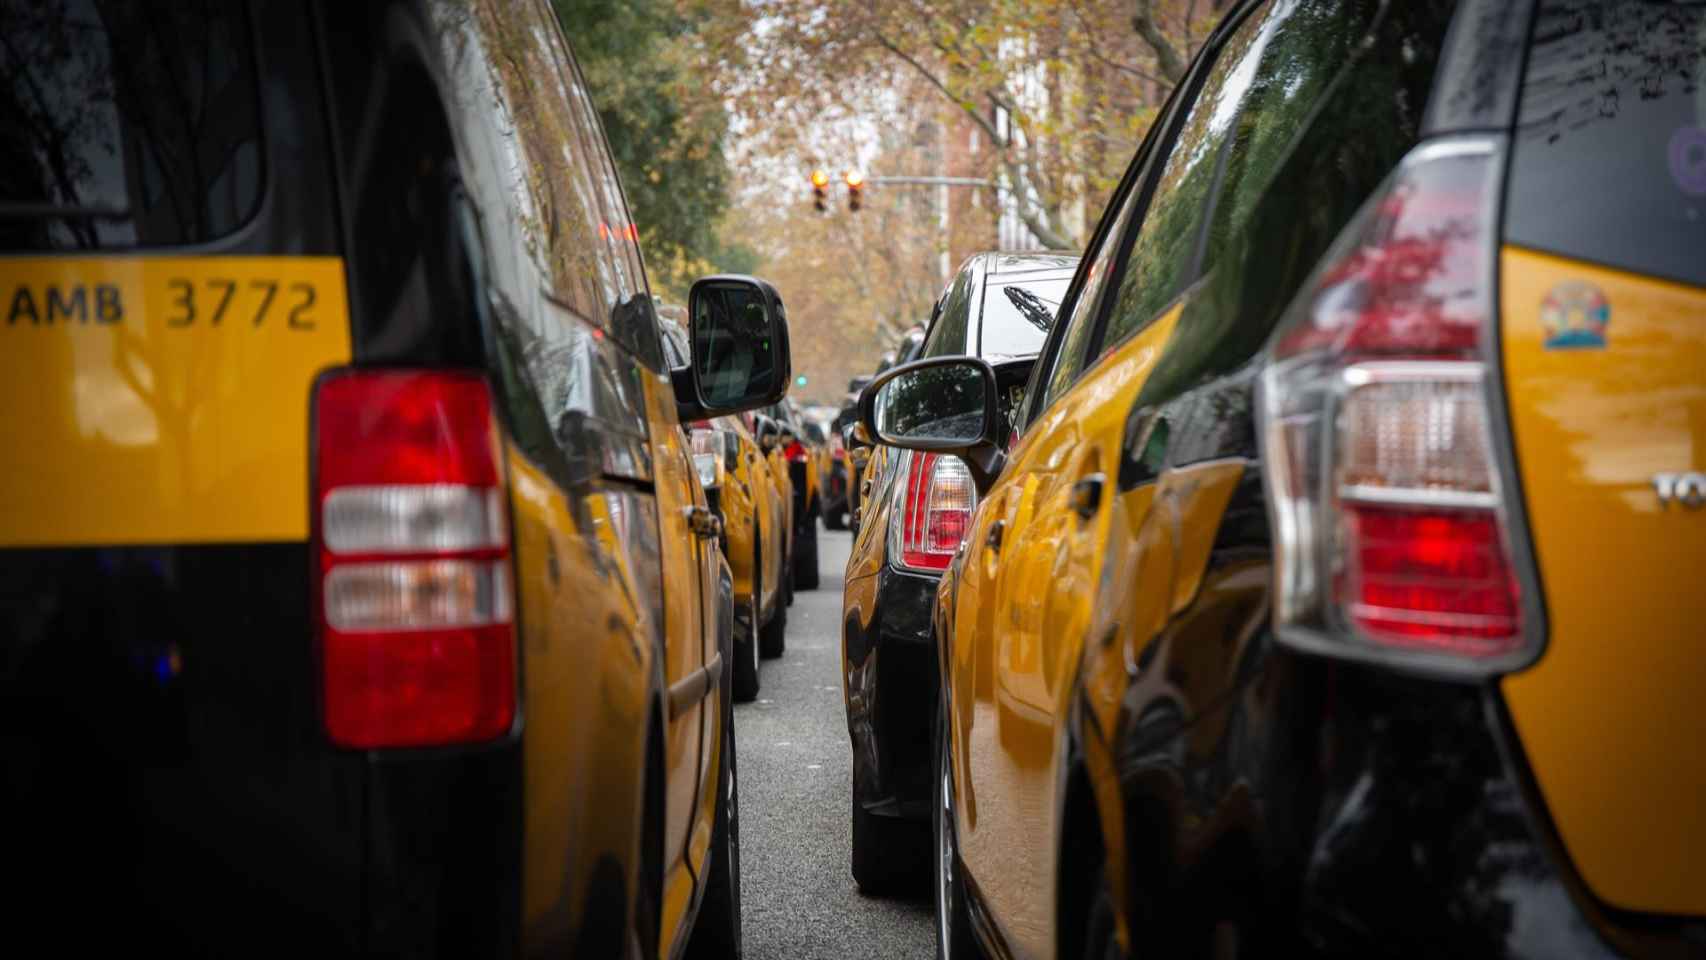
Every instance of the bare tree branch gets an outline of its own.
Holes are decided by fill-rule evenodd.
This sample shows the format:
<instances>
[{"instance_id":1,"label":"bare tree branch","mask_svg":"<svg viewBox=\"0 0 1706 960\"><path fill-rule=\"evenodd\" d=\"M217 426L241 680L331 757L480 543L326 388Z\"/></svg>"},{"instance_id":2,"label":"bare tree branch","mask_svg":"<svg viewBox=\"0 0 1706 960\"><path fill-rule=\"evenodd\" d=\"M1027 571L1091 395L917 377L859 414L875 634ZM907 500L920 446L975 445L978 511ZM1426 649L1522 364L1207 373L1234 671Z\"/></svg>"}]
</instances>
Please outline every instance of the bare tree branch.
<instances>
[{"instance_id":1,"label":"bare tree branch","mask_svg":"<svg viewBox=\"0 0 1706 960\"><path fill-rule=\"evenodd\" d=\"M1131 22L1134 30L1155 53L1159 70L1169 84L1175 84L1182 78L1184 71L1184 61L1180 54L1155 21L1153 0L1134 0L1134 12Z\"/></svg>"}]
</instances>

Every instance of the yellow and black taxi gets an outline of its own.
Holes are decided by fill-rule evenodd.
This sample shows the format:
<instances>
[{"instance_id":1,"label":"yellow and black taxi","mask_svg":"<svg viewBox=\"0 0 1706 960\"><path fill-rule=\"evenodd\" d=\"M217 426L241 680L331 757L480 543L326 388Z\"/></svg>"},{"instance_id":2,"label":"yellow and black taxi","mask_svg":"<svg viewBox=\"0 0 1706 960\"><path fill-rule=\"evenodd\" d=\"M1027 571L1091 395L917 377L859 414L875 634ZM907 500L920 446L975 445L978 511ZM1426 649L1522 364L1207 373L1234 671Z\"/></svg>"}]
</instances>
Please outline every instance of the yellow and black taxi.
<instances>
[{"instance_id":1,"label":"yellow and black taxi","mask_svg":"<svg viewBox=\"0 0 1706 960\"><path fill-rule=\"evenodd\" d=\"M933 730L938 682L931 618L942 573L958 547L978 498L965 464L959 457L877 448L865 469L867 496L845 574L842 619L842 680L852 752L852 874L866 893L894 892L920 883L928 875L929 819L932 798ZM1009 417L1021 398L1025 380L1077 265L1076 256L1047 253L979 253L960 267L936 306L928 333L907 352L928 356L978 356L992 364L1002 382L1000 411Z\"/></svg>"},{"instance_id":2,"label":"yellow and black taxi","mask_svg":"<svg viewBox=\"0 0 1706 960\"><path fill-rule=\"evenodd\" d=\"M961 455L982 502L936 598L943 695L936 742L936 895L941 956L1702 956L1706 942L1706 682L1699 573L1706 559L1706 140L1706 12L1698 4L1570 0L1383 3L1274 0L1234 3L1162 110L1103 217L1029 382L1017 442L1002 450L995 373L976 357L920 360L873 383L864 411L874 435L920 454Z\"/></svg>"},{"instance_id":3,"label":"yellow and black taxi","mask_svg":"<svg viewBox=\"0 0 1706 960\"><path fill-rule=\"evenodd\" d=\"M821 508L819 460L805 421L791 401L785 400L764 410L781 428L781 453L787 465L792 496L793 532L789 554L793 589L814 591L819 585L817 534L817 518Z\"/></svg>"},{"instance_id":4,"label":"yellow and black taxi","mask_svg":"<svg viewBox=\"0 0 1706 960\"><path fill-rule=\"evenodd\" d=\"M761 453L758 442L741 416L724 416L709 420L684 421L695 465L711 511L719 518L722 528L720 543L732 574L734 594L733 692L736 702L751 702L761 691L759 660L766 648L781 648L786 622L784 511L768 458ZM665 356L674 367L688 364L691 354L686 326L669 316L681 307L662 307Z\"/></svg>"},{"instance_id":5,"label":"yellow and black taxi","mask_svg":"<svg viewBox=\"0 0 1706 960\"><path fill-rule=\"evenodd\" d=\"M783 599L781 616L785 619L785 608L794 603L793 553L795 534L795 496L794 485L786 453L788 431L783 423L760 409L739 415L757 442L761 457L766 464L775 500L780 509L782 534L782 560L776 583ZM785 631L779 624L773 635L765 638L762 650L766 658L780 657L784 652Z\"/></svg>"},{"instance_id":6,"label":"yellow and black taxi","mask_svg":"<svg viewBox=\"0 0 1706 960\"><path fill-rule=\"evenodd\" d=\"M690 362L666 364L634 232L600 126L565 39L545 3L399 1L352 4L0 4L0 139L6 158L0 182L0 449L0 752L8 943L211 956L735 956L740 950L739 824L730 700L731 583L679 423L777 402L790 380L786 324L775 289L749 277L706 278L692 287Z\"/></svg>"}]
</instances>

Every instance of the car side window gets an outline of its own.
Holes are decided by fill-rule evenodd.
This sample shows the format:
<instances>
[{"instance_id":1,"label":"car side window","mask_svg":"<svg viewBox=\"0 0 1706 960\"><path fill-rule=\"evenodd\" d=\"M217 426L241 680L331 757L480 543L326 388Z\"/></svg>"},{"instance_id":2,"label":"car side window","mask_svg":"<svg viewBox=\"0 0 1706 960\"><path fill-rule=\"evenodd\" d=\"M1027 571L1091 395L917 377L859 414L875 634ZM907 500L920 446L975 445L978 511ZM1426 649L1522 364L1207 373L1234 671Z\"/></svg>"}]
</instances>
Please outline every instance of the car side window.
<instances>
[{"instance_id":1,"label":"car side window","mask_svg":"<svg viewBox=\"0 0 1706 960\"><path fill-rule=\"evenodd\" d=\"M1134 185L1120 201L1120 209L1098 248L1086 257L1085 278L1079 295L1068 313L1061 318L1063 327L1041 395L1032 409L1038 412L1046 408L1076 380L1085 367L1086 347L1096 325L1097 309L1109 276L1113 271L1118 248L1141 192Z\"/></svg>"},{"instance_id":2,"label":"car side window","mask_svg":"<svg viewBox=\"0 0 1706 960\"><path fill-rule=\"evenodd\" d=\"M1225 43L1185 121L1159 177L1150 207L1134 240L1111 305L1099 353L1104 353L1154 320L1182 289L1197 251L1206 204L1223 169L1223 147L1234 132L1236 120L1253 87L1261 57L1276 22L1286 18L1294 4L1263 5L1250 13Z\"/></svg>"},{"instance_id":3,"label":"car side window","mask_svg":"<svg viewBox=\"0 0 1706 960\"><path fill-rule=\"evenodd\" d=\"M976 271L968 264L959 270L942 300L937 319L932 325L918 355L919 359L941 356L964 354L968 349L967 343L970 312L973 299L973 278Z\"/></svg>"}]
</instances>

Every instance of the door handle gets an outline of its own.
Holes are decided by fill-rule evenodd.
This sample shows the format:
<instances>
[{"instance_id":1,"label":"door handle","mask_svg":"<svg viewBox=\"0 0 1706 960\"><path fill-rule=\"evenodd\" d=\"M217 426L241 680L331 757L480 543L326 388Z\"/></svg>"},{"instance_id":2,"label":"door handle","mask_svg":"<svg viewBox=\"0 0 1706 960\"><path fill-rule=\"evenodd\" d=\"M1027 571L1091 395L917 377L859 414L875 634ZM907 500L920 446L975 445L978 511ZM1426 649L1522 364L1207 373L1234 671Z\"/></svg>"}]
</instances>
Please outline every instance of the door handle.
<instances>
[{"instance_id":1,"label":"door handle","mask_svg":"<svg viewBox=\"0 0 1706 960\"><path fill-rule=\"evenodd\" d=\"M717 539L722 535L723 529L722 519L705 507L695 505L686 508L689 529L700 539L711 540Z\"/></svg>"},{"instance_id":2,"label":"door handle","mask_svg":"<svg viewBox=\"0 0 1706 960\"><path fill-rule=\"evenodd\" d=\"M991 524L987 535L985 545L987 549L998 553L1001 548L1007 523L1004 519L998 519Z\"/></svg>"},{"instance_id":3,"label":"door handle","mask_svg":"<svg viewBox=\"0 0 1706 960\"><path fill-rule=\"evenodd\" d=\"M1098 473L1087 476L1073 485L1069 495L1069 506L1082 520L1087 520L1094 516L1101 502L1105 480L1102 474Z\"/></svg>"}]
</instances>

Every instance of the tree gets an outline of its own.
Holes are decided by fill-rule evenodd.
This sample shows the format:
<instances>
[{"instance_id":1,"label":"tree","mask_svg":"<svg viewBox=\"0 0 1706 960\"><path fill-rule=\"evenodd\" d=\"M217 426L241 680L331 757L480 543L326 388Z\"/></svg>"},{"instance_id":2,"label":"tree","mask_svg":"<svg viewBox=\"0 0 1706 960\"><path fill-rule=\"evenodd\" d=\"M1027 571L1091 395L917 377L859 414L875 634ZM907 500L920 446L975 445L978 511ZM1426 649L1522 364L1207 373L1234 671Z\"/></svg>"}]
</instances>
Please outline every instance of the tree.
<instances>
[{"instance_id":1,"label":"tree","mask_svg":"<svg viewBox=\"0 0 1706 960\"><path fill-rule=\"evenodd\" d=\"M936 101L975 125L990 146L988 175L1003 184L1014 212L1041 245L1059 249L1077 249L1168 92L1222 4L1192 0L1137 0L1125 13L1081 0L800 0L749 6L737 0L701 0L721 18L746 18L744 73L734 88L745 93L744 111L760 135L771 131L793 143L831 108L881 123L889 102L869 93L895 86L897 75L916 78Z\"/></svg>"},{"instance_id":2,"label":"tree","mask_svg":"<svg viewBox=\"0 0 1706 960\"><path fill-rule=\"evenodd\" d=\"M724 147L730 125L725 105L714 89L697 80L705 70L700 32L704 20L672 0L553 0L553 5L576 54L597 107L639 230L653 286L671 299L684 300L687 286L696 275L753 264L752 251L722 246L717 228L729 204L730 165Z\"/></svg>"}]
</instances>

